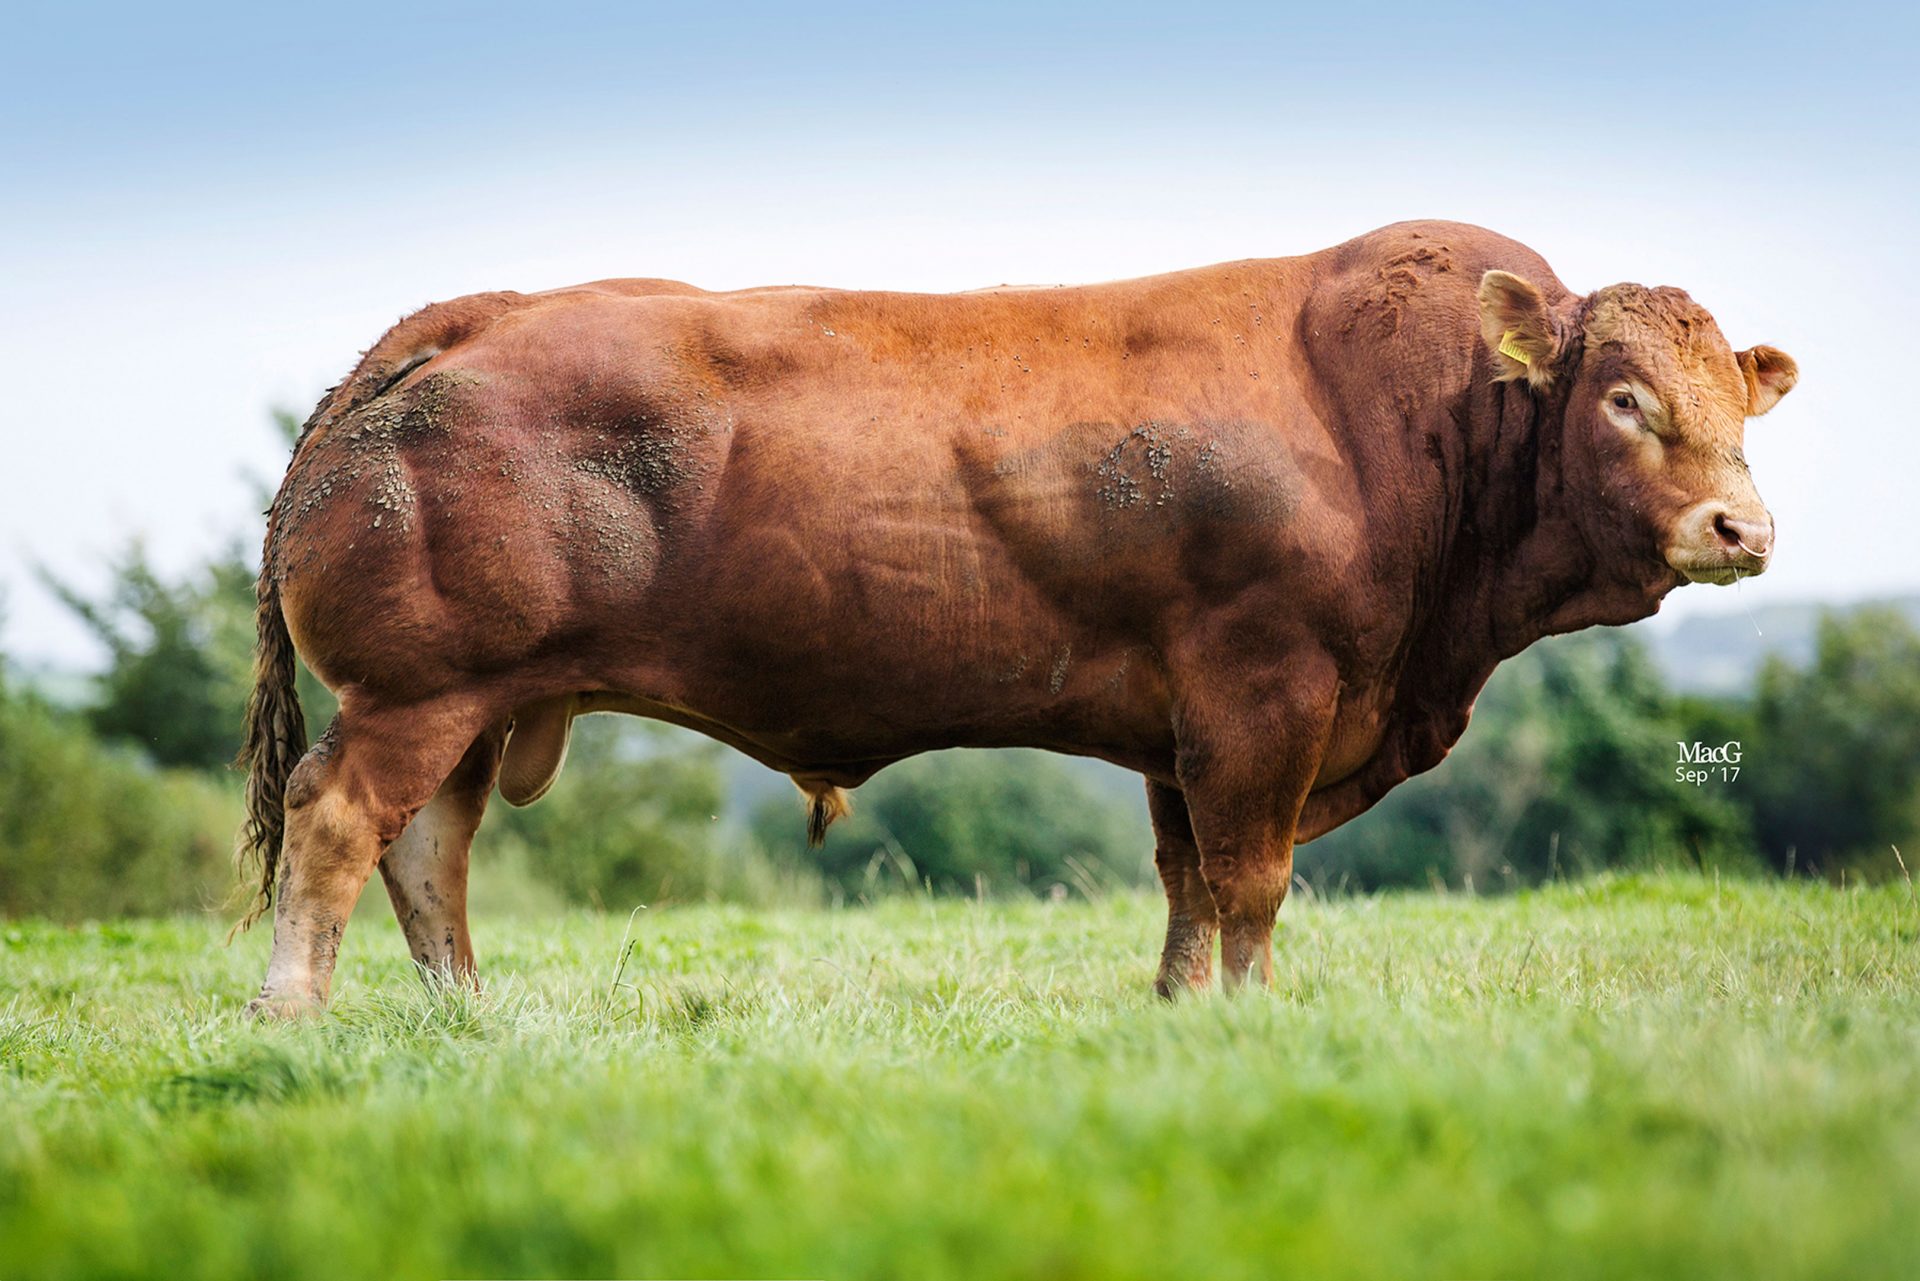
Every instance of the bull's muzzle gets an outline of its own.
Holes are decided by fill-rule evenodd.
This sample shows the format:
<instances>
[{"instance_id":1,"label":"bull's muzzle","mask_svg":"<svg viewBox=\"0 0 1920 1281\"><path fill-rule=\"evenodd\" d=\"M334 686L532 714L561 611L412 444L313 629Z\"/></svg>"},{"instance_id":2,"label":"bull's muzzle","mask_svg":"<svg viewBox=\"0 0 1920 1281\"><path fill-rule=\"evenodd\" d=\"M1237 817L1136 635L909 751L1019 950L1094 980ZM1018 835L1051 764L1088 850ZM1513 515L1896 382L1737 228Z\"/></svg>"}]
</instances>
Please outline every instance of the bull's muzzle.
<instances>
[{"instance_id":1,"label":"bull's muzzle","mask_svg":"<svg viewBox=\"0 0 1920 1281\"><path fill-rule=\"evenodd\" d=\"M1691 509L1679 522L1674 541L1667 553L1668 563L1691 581L1724 584L1765 572L1776 541L1773 517L1762 507L1738 511L1721 502L1708 502Z\"/></svg>"}]
</instances>

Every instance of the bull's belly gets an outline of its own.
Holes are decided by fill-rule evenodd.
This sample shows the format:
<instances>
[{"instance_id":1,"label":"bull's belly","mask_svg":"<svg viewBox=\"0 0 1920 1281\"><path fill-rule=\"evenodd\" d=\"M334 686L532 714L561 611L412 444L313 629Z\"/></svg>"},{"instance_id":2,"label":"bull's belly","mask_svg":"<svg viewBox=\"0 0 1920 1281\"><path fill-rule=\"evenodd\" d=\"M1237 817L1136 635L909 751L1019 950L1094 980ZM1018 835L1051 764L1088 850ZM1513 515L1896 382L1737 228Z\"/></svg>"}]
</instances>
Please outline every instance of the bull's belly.
<instances>
[{"instance_id":1,"label":"bull's belly","mask_svg":"<svg viewBox=\"0 0 1920 1281\"><path fill-rule=\"evenodd\" d=\"M828 643L814 643L803 627L688 627L608 668L600 704L699 729L786 773L860 771L925 751L951 747L1031 746L1094 756L1157 773L1171 768L1171 722L1165 680L1148 646L1082 633L1021 632L1015 625L957 635L883 616L886 625L867 627L845 623Z\"/></svg>"}]
</instances>

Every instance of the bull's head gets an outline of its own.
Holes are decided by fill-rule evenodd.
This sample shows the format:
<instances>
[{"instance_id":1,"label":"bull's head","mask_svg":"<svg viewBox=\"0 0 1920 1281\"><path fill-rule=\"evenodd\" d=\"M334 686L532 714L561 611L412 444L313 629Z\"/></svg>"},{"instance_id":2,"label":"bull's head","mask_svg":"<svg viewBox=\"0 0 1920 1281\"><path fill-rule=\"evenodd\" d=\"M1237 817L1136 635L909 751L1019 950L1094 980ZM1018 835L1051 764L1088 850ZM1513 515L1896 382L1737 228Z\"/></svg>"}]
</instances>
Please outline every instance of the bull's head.
<instances>
[{"instance_id":1,"label":"bull's head","mask_svg":"<svg viewBox=\"0 0 1920 1281\"><path fill-rule=\"evenodd\" d=\"M1774 545L1774 524L1754 485L1742 452L1745 418L1766 413L1792 388L1798 375L1794 360L1768 345L1733 351L1711 316L1682 290L1620 284L1551 307L1533 284L1504 271L1489 271L1479 287L1482 332L1503 380L1526 379L1537 391L1564 390L1565 413L1561 449L1561 478L1584 497L1575 516L1596 551L1659 560L1686 580L1724 584L1766 570Z\"/></svg>"}]
</instances>

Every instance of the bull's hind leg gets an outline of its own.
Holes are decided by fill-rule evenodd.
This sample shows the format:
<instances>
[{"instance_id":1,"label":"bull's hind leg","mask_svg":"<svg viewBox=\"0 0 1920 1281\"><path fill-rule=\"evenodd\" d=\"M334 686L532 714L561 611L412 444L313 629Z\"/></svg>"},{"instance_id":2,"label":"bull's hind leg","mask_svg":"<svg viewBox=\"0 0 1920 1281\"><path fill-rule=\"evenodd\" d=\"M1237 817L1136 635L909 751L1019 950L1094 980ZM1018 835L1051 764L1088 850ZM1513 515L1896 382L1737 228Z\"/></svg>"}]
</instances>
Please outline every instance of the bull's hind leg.
<instances>
[{"instance_id":1,"label":"bull's hind leg","mask_svg":"<svg viewBox=\"0 0 1920 1281\"><path fill-rule=\"evenodd\" d=\"M1213 898L1202 872L1200 853L1194 837L1184 795L1176 788L1149 780L1146 793L1156 842L1155 863L1168 899L1169 911L1167 934L1154 990L1162 997L1170 1000L1186 989L1204 989L1211 983L1218 922Z\"/></svg>"},{"instance_id":2,"label":"bull's hind leg","mask_svg":"<svg viewBox=\"0 0 1920 1281\"><path fill-rule=\"evenodd\" d=\"M437 791L490 718L469 702L442 702L406 707L371 708L349 700L333 724L293 771L286 788L286 825L277 878L273 944L265 982L248 1012L283 1016L317 1008L327 1001L341 936L357 898L384 852Z\"/></svg>"},{"instance_id":3,"label":"bull's hind leg","mask_svg":"<svg viewBox=\"0 0 1920 1281\"><path fill-rule=\"evenodd\" d=\"M475 965L467 918L467 891L470 848L498 772L506 729L504 723L477 738L428 804L418 813L380 859L379 868L411 954L424 975L436 973L471 984L475 981Z\"/></svg>"}]
</instances>

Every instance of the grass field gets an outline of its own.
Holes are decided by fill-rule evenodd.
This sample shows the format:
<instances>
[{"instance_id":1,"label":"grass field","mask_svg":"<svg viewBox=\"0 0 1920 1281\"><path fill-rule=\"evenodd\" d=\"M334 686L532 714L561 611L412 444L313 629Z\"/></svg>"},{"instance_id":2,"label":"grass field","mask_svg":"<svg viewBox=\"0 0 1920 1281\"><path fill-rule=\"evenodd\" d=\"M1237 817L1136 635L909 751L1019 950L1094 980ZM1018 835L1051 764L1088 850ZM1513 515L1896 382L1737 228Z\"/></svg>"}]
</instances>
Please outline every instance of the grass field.
<instances>
[{"instance_id":1,"label":"grass field","mask_svg":"<svg viewBox=\"0 0 1920 1281\"><path fill-rule=\"evenodd\" d=\"M1287 905L1273 994L1163 1006L1147 994L1161 910L1144 897L1062 905L898 902L871 910L784 914L698 908L639 913L619 981L622 917L479 922L487 994L427 993L404 964L396 930L363 914L348 941L332 1016L295 1028L249 1028L237 1014L263 966L265 932L223 950L218 926L198 920L66 928L23 922L0 927L0 1274L9 1276L974 1277L1331 1277L1910 1276L1920 1271L1920 908L1907 885L1864 891L1658 878L1602 881L1502 899L1403 897Z\"/></svg>"}]
</instances>

